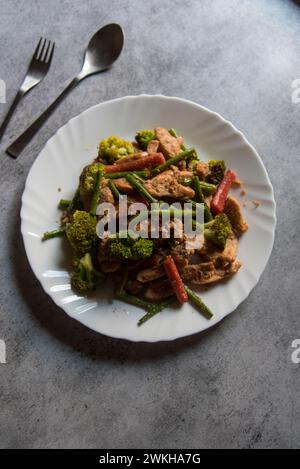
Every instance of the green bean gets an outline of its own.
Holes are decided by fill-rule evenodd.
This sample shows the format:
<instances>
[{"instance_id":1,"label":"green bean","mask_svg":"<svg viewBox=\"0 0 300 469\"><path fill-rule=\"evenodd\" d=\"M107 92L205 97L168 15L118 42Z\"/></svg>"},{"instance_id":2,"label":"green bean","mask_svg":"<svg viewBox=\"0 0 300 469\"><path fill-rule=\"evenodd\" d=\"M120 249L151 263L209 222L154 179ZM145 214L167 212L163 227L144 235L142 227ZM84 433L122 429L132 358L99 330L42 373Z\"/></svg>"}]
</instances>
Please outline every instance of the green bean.
<instances>
[{"instance_id":1,"label":"green bean","mask_svg":"<svg viewBox=\"0 0 300 469\"><path fill-rule=\"evenodd\" d=\"M216 190L217 188L217 186L213 184L202 181L199 181L201 189L209 194L210 194Z\"/></svg>"},{"instance_id":2,"label":"green bean","mask_svg":"<svg viewBox=\"0 0 300 469\"><path fill-rule=\"evenodd\" d=\"M121 292L117 292L116 295L117 298L120 299L125 302L129 303L147 310L149 307L149 302L143 300L135 296L127 294L126 292L122 291Z\"/></svg>"},{"instance_id":3,"label":"green bean","mask_svg":"<svg viewBox=\"0 0 300 469\"><path fill-rule=\"evenodd\" d=\"M132 174L128 174L126 177L127 180L131 185L133 187L147 200L151 203L156 203L157 201L145 188L139 180Z\"/></svg>"},{"instance_id":4,"label":"green bean","mask_svg":"<svg viewBox=\"0 0 300 469\"><path fill-rule=\"evenodd\" d=\"M209 195L214 192L217 188L217 186L213 184L212 184L202 181L199 180L199 183L202 190L203 191L207 194ZM185 186L191 187L193 185L193 181L192 178L186 178L182 180L181 179L180 183Z\"/></svg>"},{"instance_id":5,"label":"green bean","mask_svg":"<svg viewBox=\"0 0 300 469\"><path fill-rule=\"evenodd\" d=\"M151 175L154 176L164 171L169 167L172 165L176 164L181 161L191 156L195 153L195 149L193 147L192 149L184 151L166 161L166 162L158 166L153 170L152 171Z\"/></svg>"},{"instance_id":6,"label":"green bean","mask_svg":"<svg viewBox=\"0 0 300 469\"><path fill-rule=\"evenodd\" d=\"M50 231L44 233L42 239L43 241L57 237L63 235L65 232L65 227L61 227L54 230Z\"/></svg>"},{"instance_id":7,"label":"green bean","mask_svg":"<svg viewBox=\"0 0 300 469\"><path fill-rule=\"evenodd\" d=\"M204 220L206 221L210 221L214 218L213 217L206 202L205 201L200 184L199 177L197 176L193 176L192 181L193 179L193 185L195 192L195 196L196 202L205 204L204 205Z\"/></svg>"},{"instance_id":8,"label":"green bean","mask_svg":"<svg viewBox=\"0 0 300 469\"><path fill-rule=\"evenodd\" d=\"M108 185L114 197L117 201L122 198L122 196L116 186L112 180L109 180Z\"/></svg>"},{"instance_id":9,"label":"green bean","mask_svg":"<svg viewBox=\"0 0 300 469\"><path fill-rule=\"evenodd\" d=\"M92 215L96 215L96 212L100 194L101 188L101 178L103 173L101 169L99 168L98 172L97 172L93 195L91 204L90 213Z\"/></svg>"},{"instance_id":10,"label":"green bean","mask_svg":"<svg viewBox=\"0 0 300 469\"><path fill-rule=\"evenodd\" d=\"M81 198L80 195L80 191L78 187L71 202L68 208L68 210L71 214L72 213L76 210L81 208L82 204Z\"/></svg>"},{"instance_id":11,"label":"green bean","mask_svg":"<svg viewBox=\"0 0 300 469\"><path fill-rule=\"evenodd\" d=\"M178 138L179 136L176 130L172 128L173 129L169 129L169 132L173 137ZM181 148L184 151L188 150L187 149L187 147L183 144L182 143Z\"/></svg>"},{"instance_id":12,"label":"green bean","mask_svg":"<svg viewBox=\"0 0 300 469\"><path fill-rule=\"evenodd\" d=\"M68 210L69 207L72 201L70 200L64 199L60 199L58 206L58 208L64 210Z\"/></svg>"},{"instance_id":13,"label":"green bean","mask_svg":"<svg viewBox=\"0 0 300 469\"><path fill-rule=\"evenodd\" d=\"M110 173L106 173L105 176L106 179L116 179L125 177L129 174L133 174L142 178L147 178L149 175L149 171L145 170L140 170L142 171L134 171L136 172L129 171Z\"/></svg>"},{"instance_id":14,"label":"green bean","mask_svg":"<svg viewBox=\"0 0 300 469\"><path fill-rule=\"evenodd\" d=\"M175 298L173 298L164 302L158 303L151 303L151 310L148 311L138 322L138 326L140 326L144 324L147 321L160 312L171 303L174 299Z\"/></svg>"},{"instance_id":15,"label":"green bean","mask_svg":"<svg viewBox=\"0 0 300 469\"><path fill-rule=\"evenodd\" d=\"M207 319L211 319L213 317L213 313L211 311L204 303L200 297L194 292L186 286L185 285L185 289L188 296L190 300L198 309Z\"/></svg>"}]
</instances>

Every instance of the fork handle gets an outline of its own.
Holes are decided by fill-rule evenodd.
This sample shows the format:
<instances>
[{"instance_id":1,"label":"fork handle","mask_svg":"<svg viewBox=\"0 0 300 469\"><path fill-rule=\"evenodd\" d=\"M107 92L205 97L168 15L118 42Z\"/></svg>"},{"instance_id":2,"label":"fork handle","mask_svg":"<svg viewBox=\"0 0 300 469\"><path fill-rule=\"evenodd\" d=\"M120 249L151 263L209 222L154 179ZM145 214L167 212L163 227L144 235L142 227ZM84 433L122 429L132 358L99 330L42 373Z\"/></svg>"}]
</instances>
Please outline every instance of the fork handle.
<instances>
[{"instance_id":1,"label":"fork handle","mask_svg":"<svg viewBox=\"0 0 300 469\"><path fill-rule=\"evenodd\" d=\"M0 142L2 138L7 127L16 108L19 102L24 95L24 91L20 89L19 89L4 119L0 128Z\"/></svg>"},{"instance_id":2,"label":"fork handle","mask_svg":"<svg viewBox=\"0 0 300 469\"><path fill-rule=\"evenodd\" d=\"M82 78L78 76L71 81L63 91L47 109L26 129L5 151L13 158L17 158L34 136L41 127L67 94L80 82Z\"/></svg>"}]
</instances>

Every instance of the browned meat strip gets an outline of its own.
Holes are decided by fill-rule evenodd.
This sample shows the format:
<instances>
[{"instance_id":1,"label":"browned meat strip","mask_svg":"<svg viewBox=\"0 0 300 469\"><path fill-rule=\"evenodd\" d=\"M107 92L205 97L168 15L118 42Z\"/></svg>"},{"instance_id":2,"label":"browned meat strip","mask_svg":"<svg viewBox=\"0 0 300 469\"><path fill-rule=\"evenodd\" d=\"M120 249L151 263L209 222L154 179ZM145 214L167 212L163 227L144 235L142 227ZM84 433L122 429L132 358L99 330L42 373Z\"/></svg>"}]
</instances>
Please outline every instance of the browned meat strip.
<instances>
[{"instance_id":1,"label":"browned meat strip","mask_svg":"<svg viewBox=\"0 0 300 469\"><path fill-rule=\"evenodd\" d=\"M247 231L248 230L248 226L246 222L244 221L238 201L233 197L229 196L226 201L224 209L224 214L225 212L229 219L233 229L236 234L239 235Z\"/></svg>"},{"instance_id":2,"label":"browned meat strip","mask_svg":"<svg viewBox=\"0 0 300 469\"><path fill-rule=\"evenodd\" d=\"M124 157L120 160L116 160L115 162L116 164L120 162L121 160L125 162L127 162L135 160L145 156L147 156L147 152L143 152L139 150L137 149L139 148L135 148L136 152ZM97 162L101 159L99 155L94 161ZM134 143L133 144L134 146Z\"/></svg>"},{"instance_id":3,"label":"browned meat strip","mask_svg":"<svg viewBox=\"0 0 300 469\"><path fill-rule=\"evenodd\" d=\"M171 254L180 270L186 266L192 264L212 261L216 265L226 265L231 262L233 262L236 258L238 243L236 236L232 233L228 238L224 250L219 249L215 245L210 242L205 241L203 246L199 249L187 249L186 245L187 245L186 241L183 242L172 248Z\"/></svg>"},{"instance_id":4,"label":"browned meat strip","mask_svg":"<svg viewBox=\"0 0 300 469\"><path fill-rule=\"evenodd\" d=\"M145 298L151 301L160 301L169 297L173 295L174 291L168 279L164 280L158 280L152 283L147 289L145 293Z\"/></svg>"},{"instance_id":5,"label":"browned meat strip","mask_svg":"<svg viewBox=\"0 0 300 469\"><path fill-rule=\"evenodd\" d=\"M145 156L149 155L148 154L147 152L143 152L139 151L140 152L134 153L132 154L122 158L116 161L115 164L117 164L121 162L123 163L123 162L125 163L137 160L144 157Z\"/></svg>"},{"instance_id":6,"label":"browned meat strip","mask_svg":"<svg viewBox=\"0 0 300 469\"><path fill-rule=\"evenodd\" d=\"M214 262L209 262L186 266L183 271L183 279L192 283L200 285L207 284L219 281L226 278L230 276L238 271L241 265L239 261L235 260L234 262L230 263L225 267L219 268L215 266Z\"/></svg>"},{"instance_id":7,"label":"browned meat strip","mask_svg":"<svg viewBox=\"0 0 300 469\"><path fill-rule=\"evenodd\" d=\"M162 277L166 275L165 270L163 266L157 266L159 267L149 268L140 271L137 275L137 280L142 283L147 283Z\"/></svg>"},{"instance_id":8,"label":"browned meat strip","mask_svg":"<svg viewBox=\"0 0 300 469\"><path fill-rule=\"evenodd\" d=\"M176 199L180 199L193 198L195 194L193 189L189 187L184 186L178 182L177 178L180 171L176 172L171 169L164 172L160 174L149 180L145 181L144 186L152 196L157 198L166 197L171 197Z\"/></svg>"},{"instance_id":9,"label":"browned meat strip","mask_svg":"<svg viewBox=\"0 0 300 469\"><path fill-rule=\"evenodd\" d=\"M218 266L222 265L226 265L231 262L233 262L236 258L237 249L238 245L238 241L235 235L231 234L228 238L224 250L219 249L211 243L206 242L202 248L199 253L203 260L210 260L214 262Z\"/></svg>"},{"instance_id":10,"label":"browned meat strip","mask_svg":"<svg viewBox=\"0 0 300 469\"><path fill-rule=\"evenodd\" d=\"M112 193L109 187L108 186L108 181L104 179L102 182L101 186L99 203L114 203L114 198Z\"/></svg>"},{"instance_id":11,"label":"browned meat strip","mask_svg":"<svg viewBox=\"0 0 300 469\"><path fill-rule=\"evenodd\" d=\"M171 165L173 166L169 167L174 171L174 177L176 177L177 181L180 183L186 179L190 179L193 175L193 172L189 170L185 169L180 169L176 166Z\"/></svg>"},{"instance_id":12,"label":"browned meat strip","mask_svg":"<svg viewBox=\"0 0 300 469\"><path fill-rule=\"evenodd\" d=\"M143 284L136 280L129 280L126 284L126 291L133 295L137 295L137 294L141 293L141 292L143 288Z\"/></svg>"},{"instance_id":13,"label":"browned meat strip","mask_svg":"<svg viewBox=\"0 0 300 469\"><path fill-rule=\"evenodd\" d=\"M174 137L169 133L167 129L160 127L156 127L155 130L156 137L159 142L159 148L166 158L168 159L180 153L181 151L182 139Z\"/></svg>"},{"instance_id":14,"label":"browned meat strip","mask_svg":"<svg viewBox=\"0 0 300 469\"><path fill-rule=\"evenodd\" d=\"M114 203L114 200L113 195L109 187L108 186L108 180L103 179L101 186L100 195L98 203L106 202L110 203ZM91 207L92 195L87 197L82 197L84 208L84 210L89 212Z\"/></svg>"},{"instance_id":15,"label":"browned meat strip","mask_svg":"<svg viewBox=\"0 0 300 469\"><path fill-rule=\"evenodd\" d=\"M158 151L159 145L159 141L157 140L151 140L148 144L147 149L147 153L150 154L157 153Z\"/></svg>"},{"instance_id":16,"label":"browned meat strip","mask_svg":"<svg viewBox=\"0 0 300 469\"><path fill-rule=\"evenodd\" d=\"M207 163L203 162L200 162L195 165L195 171L199 177L200 180L204 180L207 175L208 175L209 171L209 166Z\"/></svg>"},{"instance_id":17,"label":"browned meat strip","mask_svg":"<svg viewBox=\"0 0 300 469\"><path fill-rule=\"evenodd\" d=\"M186 243L184 242L179 244L171 249L171 254L179 270L181 270L185 267L189 265L191 256L194 252L195 251L187 250L186 247Z\"/></svg>"},{"instance_id":18,"label":"browned meat strip","mask_svg":"<svg viewBox=\"0 0 300 469\"><path fill-rule=\"evenodd\" d=\"M215 282L235 273L239 268L241 264L236 259L236 255L238 243L236 236L232 233L227 240L225 247L223 251L217 248L209 242L205 242L203 247L199 250L187 250L185 242L181 243L172 249L171 253L184 279L185 280L200 285Z\"/></svg>"},{"instance_id":19,"label":"browned meat strip","mask_svg":"<svg viewBox=\"0 0 300 469\"><path fill-rule=\"evenodd\" d=\"M134 193L134 190L127 180L125 178L121 178L119 179L114 179L114 183L117 188L118 189L122 192L127 193L125 194L130 194Z\"/></svg>"}]
</instances>

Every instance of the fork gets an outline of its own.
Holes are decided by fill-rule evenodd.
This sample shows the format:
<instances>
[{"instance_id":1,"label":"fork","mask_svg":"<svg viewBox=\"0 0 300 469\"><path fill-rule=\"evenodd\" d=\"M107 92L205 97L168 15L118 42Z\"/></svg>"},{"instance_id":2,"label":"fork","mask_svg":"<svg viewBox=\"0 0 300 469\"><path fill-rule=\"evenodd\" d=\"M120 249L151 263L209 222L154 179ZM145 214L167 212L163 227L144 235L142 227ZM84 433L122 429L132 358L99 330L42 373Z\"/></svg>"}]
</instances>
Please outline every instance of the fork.
<instances>
[{"instance_id":1,"label":"fork","mask_svg":"<svg viewBox=\"0 0 300 469\"><path fill-rule=\"evenodd\" d=\"M36 48L28 68L27 73L8 111L0 128L0 142L8 124L19 102L24 95L42 81L46 75L50 67L55 47L55 43L41 37Z\"/></svg>"}]
</instances>

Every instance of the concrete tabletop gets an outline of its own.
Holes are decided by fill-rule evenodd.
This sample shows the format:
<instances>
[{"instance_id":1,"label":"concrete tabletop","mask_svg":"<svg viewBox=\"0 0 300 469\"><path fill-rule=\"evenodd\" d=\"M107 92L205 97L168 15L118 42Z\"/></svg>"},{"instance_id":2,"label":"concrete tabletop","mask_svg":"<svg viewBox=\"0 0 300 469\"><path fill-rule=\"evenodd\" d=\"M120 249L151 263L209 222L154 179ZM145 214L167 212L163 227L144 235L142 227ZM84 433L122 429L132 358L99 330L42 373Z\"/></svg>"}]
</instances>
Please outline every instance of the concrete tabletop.
<instances>
[{"instance_id":1,"label":"concrete tabletop","mask_svg":"<svg viewBox=\"0 0 300 469\"><path fill-rule=\"evenodd\" d=\"M289 0L189 0L144 1L138 0L67 0L37 1L0 0L0 78L5 81L7 104L0 104L0 120L4 116L22 78L38 38L42 35L56 41L56 51L51 69L44 82L27 95L18 109L1 143L0 254L0 344L6 344L6 363L0 363L0 448L282 448L300 447L300 365L292 362L293 340L300 338L299 259L299 176L300 104L292 100L292 83L300 77L300 2ZM158 93L190 99L220 113L235 124L256 148L263 160L275 189L278 221L275 244L271 258L258 285L233 314L207 333L169 343L151 344L136 344L97 335L69 318L55 306L42 290L27 262L20 234L20 200L28 172L37 155L54 132L71 118L96 103L120 96L141 93ZM80 67L83 50L91 35L103 24L116 21L123 26L126 36L125 50L111 72L87 79L63 102L18 160L14 161L6 155L5 148L51 101Z\"/></svg>"}]
</instances>

